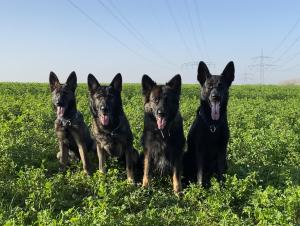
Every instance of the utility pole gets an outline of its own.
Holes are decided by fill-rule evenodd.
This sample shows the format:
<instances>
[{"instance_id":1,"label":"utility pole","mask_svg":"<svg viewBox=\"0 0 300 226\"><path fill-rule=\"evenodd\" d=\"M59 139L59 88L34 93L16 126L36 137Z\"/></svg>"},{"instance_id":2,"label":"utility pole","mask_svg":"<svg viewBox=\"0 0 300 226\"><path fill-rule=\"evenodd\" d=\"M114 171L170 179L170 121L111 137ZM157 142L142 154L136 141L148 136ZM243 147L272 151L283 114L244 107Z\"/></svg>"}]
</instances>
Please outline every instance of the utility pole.
<instances>
[{"instance_id":1,"label":"utility pole","mask_svg":"<svg viewBox=\"0 0 300 226\"><path fill-rule=\"evenodd\" d=\"M263 50L262 48L261 50L261 54L262 55L251 58L255 60L258 59L259 61L259 63L258 64L250 65L250 67L258 67L259 69L260 80L260 84L264 84L265 78L264 79L265 70L267 67L276 66L272 64L269 64L265 63L265 59L270 59L273 57L265 56L264 57Z\"/></svg>"}]
</instances>

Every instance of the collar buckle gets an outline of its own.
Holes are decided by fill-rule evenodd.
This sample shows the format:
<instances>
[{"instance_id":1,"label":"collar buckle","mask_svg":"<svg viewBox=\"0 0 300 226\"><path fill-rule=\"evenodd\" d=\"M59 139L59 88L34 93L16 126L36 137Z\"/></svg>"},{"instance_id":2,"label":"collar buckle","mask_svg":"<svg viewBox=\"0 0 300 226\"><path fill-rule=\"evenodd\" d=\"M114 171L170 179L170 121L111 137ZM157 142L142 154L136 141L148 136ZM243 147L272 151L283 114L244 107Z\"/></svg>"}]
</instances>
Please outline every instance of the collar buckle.
<instances>
[{"instance_id":1,"label":"collar buckle","mask_svg":"<svg viewBox=\"0 0 300 226\"><path fill-rule=\"evenodd\" d=\"M217 128L216 127L215 125L210 125L209 128L211 133L215 133Z\"/></svg>"}]
</instances>

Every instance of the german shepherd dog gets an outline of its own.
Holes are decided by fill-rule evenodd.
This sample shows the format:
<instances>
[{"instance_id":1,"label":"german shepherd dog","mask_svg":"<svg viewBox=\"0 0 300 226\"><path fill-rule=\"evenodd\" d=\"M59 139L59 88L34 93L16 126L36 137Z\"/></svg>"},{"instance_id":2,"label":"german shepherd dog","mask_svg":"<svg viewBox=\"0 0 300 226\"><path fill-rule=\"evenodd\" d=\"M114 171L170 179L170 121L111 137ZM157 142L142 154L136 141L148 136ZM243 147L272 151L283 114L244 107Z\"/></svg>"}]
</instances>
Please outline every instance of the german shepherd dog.
<instances>
[{"instance_id":1,"label":"german shepherd dog","mask_svg":"<svg viewBox=\"0 0 300 226\"><path fill-rule=\"evenodd\" d=\"M229 88L234 79L234 71L235 71L233 62L229 62L220 76L215 75L211 75L205 63L200 61L198 69L198 74L197 78L202 88L201 89L200 100L201 104L196 113L196 117L190 129L187 140L188 148L184 156L183 164L184 170L184 182L197 182L205 187L209 186L211 177L215 175L218 181L223 180L223 175L227 169L227 146L229 138L229 130L227 118L227 105L229 97Z\"/></svg>"},{"instance_id":2,"label":"german shepherd dog","mask_svg":"<svg viewBox=\"0 0 300 226\"><path fill-rule=\"evenodd\" d=\"M88 76L88 85L90 97L89 96L90 104L90 110L93 116L92 125L92 131L97 143L97 152L99 160L99 171L105 174L105 161L108 156L116 157L121 160L125 158L126 163L127 179L129 183L134 183L134 173L137 161L139 156L137 151L133 147L133 135L129 123L123 110L121 97L122 85L122 78L121 74L117 74L108 86L100 85L95 77L91 73Z\"/></svg>"},{"instance_id":3,"label":"german shepherd dog","mask_svg":"<svg viewBox=\"0 0 300 226\"><path fill-rule=\"evenodd\" d=\"M90 165L87 156L87 150L92 149L95 144L93 140L90 135L89 130L84 121L82 114L78 111L76 107L75 90L77 86L77 78L75 72L72 72L69 76L65 84L61 84L58 79L54 72L50 72L49 81L52 94L52 102L53 108L56 112L55 129L58 140L59 147L60 151L57 155L62 169L64 169L68 162L70 157L74 156L74 154L81 159L85 173L90 174Z\"/></svg>"},{"instance_id":4,"label":"german shepherd dog","mask_svg":"<svg viewBox=\"0 0 300 226\"><path fill-rule=\"evenodd\" d=\"M181 76L179 75L174 76L171 80L164 85L157 85L149 76L145 75L142 78L142 89L144 97L144 128L142 138L142 143L144 150L144 164L143 187L147 187L149 184L149 172L152 167L161 174L165 173L167 171L171 171L173 179L173 189L176 194L181 190L181 163L185 141L183 129L183 121L179 111L179 107L181 88Z\"/></svg>"}]
</instances>

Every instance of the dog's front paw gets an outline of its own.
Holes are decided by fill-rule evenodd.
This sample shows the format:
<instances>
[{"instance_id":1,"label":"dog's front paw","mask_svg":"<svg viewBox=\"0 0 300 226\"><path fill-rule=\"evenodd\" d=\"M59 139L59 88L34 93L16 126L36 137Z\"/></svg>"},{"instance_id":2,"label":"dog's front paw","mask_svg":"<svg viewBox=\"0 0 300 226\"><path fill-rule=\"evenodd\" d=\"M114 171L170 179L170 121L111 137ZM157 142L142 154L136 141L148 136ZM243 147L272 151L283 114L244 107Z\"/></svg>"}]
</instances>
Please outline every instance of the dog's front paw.
<instances>
[{"instance_id":1,"label":"dog's front paw","mask_svg":"<svg viewBox=\"0 0 300 226\"><path fill-rule=\"evenodd\" d=\"M133 185L135 184L135 182L133 178L127 178L127 183Z\"/></svg>"},{"instance_id":2,"label":"dog's front paw","mask_svg":"<svg viewBox=\"0 0 300 226\"><path fill-rule=\"evenodd\" d=\"M182 190L180 185L176 185L178 186L174 186L173 189L173 190L176 195L180 195L179 194L181 191Z\"/></svg>"},{"instance_id":3,"label":"dog's front paw","mask_svg":"<svg viewBox=\"0 0 300 226\"><path fill-rule=\"evenodd\" d=\"M149 186L149 182L148 178L143 178L143 182L142 187L144 187L145 188Z\"/></svg>"},{"instance_id":4,"label":"dog's front paw","mask_svg":"<svg viewBox=\"0 0 300 226\"><path fill-rule=\"evenodd\" d=\"M92 174L90 170L84 169L84 173L88 176L91 176Z\"/></svg>"},{"instance_id":5,"label":"dog's front paw","mask_svg":"<svg viewBox=\"0 0 300 226\"><path fill-rule=\"evenodd\" d=\"M59 151L56 156L59 161L60 161L62 157L62 153Z\"/></svg>"}]
</instances>

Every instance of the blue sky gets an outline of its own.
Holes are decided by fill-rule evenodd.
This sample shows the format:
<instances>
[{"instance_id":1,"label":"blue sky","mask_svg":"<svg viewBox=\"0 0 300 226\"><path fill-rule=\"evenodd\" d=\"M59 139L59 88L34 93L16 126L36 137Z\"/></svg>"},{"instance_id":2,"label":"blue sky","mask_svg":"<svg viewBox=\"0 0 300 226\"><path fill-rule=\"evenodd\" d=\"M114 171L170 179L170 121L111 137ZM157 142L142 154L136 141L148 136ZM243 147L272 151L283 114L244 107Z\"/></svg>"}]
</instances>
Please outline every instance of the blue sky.
<instances>
[{"instance_id":1,"label":"blue sky","mask_svg":"<svg viewBox=\"0 0 300 226\"><path fill-rule=\"evenodd\" d=\"M262 49L265 56L273 57L264 59L265 63L273 66L265 66L265 83L276 83L289 79L300 78L300 1L280 0L275 1L259 0L246 1L236 0L221 1L179 0L50 0L46 1L30 0L2 0L0 4L0 27L1 31L0 42L0 81L39 82L47 82L50 70L54 71L63 82L72 70L76 71L79 82L86 82L88 73L93 73L102 82L109 82L117 72L122 73L124 82L140 82L142 75L147 74L158 82L166 82L177 73L181 74L184 83L195 83L197 66L192 67L190 62L197 62L201 60L208 62L211 74L219 74L230 60L234 61L236 68L236 84L245 83L260 83L259 67L253 66L260 63L259 59L252 58L260 55Z\"/></svg>"}]
</instances>

